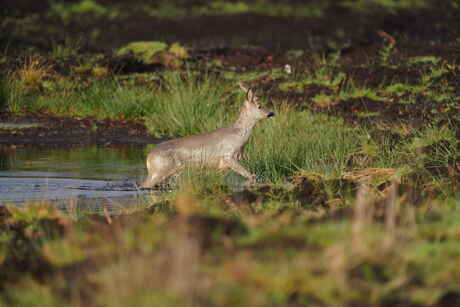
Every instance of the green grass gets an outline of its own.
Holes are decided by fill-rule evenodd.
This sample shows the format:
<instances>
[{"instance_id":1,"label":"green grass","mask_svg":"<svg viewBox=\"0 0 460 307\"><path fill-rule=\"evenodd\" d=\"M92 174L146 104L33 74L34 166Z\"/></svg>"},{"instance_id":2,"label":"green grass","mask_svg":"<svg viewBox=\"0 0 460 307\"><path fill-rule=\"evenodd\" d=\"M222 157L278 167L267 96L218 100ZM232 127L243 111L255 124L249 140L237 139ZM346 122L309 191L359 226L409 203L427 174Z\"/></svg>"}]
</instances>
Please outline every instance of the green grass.
<instances>
[{"instance_id":1,"label":"green grass","mask_svg":"<svg viewBox=\"0 0 460 307\"><path fill-rule=\"evenodd\" d=\"M184 74L178 73L167 74L163 89L159 89L152 97L147 115L145 119L146 125L153 136L182 136L206 132L228 125L236 119L237 113L242 95L242 91L233 84L224 83L220 80L212 78L206 75L199 77L189 72Z\"/></svg>"},{"instance_id":2,"label":"green grass","mask_svg":"<svg viewBox=\"0 0 460 307\"><path fill-rule=\"evenodd\" d=\"M274 109L276 116L259 124L247 147L247 151L245 164L265 182L278 182L299 173L317 173L327 176L339 176L347 167L347 163L352 155L359 147L365 135L363 130L346 126L341 120L328 117L314 115L307 111L298 111L286 105L282 105Z\"/></svg>"},{"instance_id":3,"label":"green grass","mask_svg":"<svg viewBox=\"0 0 460 307\"><path fill-rule=\"evenodd\" d=\"M86 88L71 90L63 97L68 98L63 101L61 96L42 97L37 101L38 106L47 109L57 109L59 113L69 113L84 116L95 116L98 118L119 118L134 119L143 116L148 108L147 106L151 103L151 91L147 88L142 88L127 86L115 81L97 81Z\"/></svg>"},{"instance_id":4,"label":"green grass","mask_svg":"<svg viewBox=\"0 0 460 307\"><path fill-rule=\"evenodd\" d=\"M42 112L73 116L89 116L99 118L115 118L138 119L145 115L148 110L152 100L151 89L135 87L127 85L115 80L93 80L84 84L75 80L67 80L56 77L55 79L49 80L35 84L27 84L20 80L10 79L3 83L3 108L9 111L19 113L26 111L33 112Z\"/></svg>"}]
</instances>

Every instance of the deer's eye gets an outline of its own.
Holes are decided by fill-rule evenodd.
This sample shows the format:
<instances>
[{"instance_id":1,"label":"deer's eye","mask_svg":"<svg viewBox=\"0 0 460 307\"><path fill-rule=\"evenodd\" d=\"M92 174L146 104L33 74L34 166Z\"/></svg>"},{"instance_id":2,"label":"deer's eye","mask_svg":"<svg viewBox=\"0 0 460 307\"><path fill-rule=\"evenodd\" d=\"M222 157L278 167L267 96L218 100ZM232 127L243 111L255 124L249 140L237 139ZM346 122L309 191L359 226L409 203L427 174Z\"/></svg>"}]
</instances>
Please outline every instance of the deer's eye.
<instances>
[{"instance_id":1,"label":"deer's eye","mask_svg":"<svg viewBox=\"0 0 460 307\"><path fill-rule=\"evenodd\" d=\"M258 105L257 108L260 109L262 108L261 105Z\"/></svg>"}]
</instances>

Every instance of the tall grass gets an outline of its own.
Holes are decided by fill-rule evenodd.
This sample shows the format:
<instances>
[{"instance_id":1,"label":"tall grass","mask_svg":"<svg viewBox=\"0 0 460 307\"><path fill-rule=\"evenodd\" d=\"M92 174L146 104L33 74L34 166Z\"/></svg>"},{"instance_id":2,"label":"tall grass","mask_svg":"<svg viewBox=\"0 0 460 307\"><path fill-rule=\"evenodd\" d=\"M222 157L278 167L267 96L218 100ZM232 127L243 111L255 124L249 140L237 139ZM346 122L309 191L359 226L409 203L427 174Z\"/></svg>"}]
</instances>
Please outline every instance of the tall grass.
<instances>
[{"instance_id":1,"label":"tall grass","mask_svg":"<svg viewBox=\"0 0 460 307\"><path fill-rule=\"evenodd\" d=\"M0 110L4 110L12 112L20 112L29 108L32 104L33 100L22 90L20 85L18 81L13 79L8 75L2 77L0 81Z\"/></svg>"},{"instance_id":2,"label":"tall grass","mask_svg":"<svg viewBox=\"0 0 460 307\"><path fill-rule=\"evenodd\" d=\"M339 120L321 115L313 115L309 112L296 110L282 103L275 108L276 117L268 120L258 123L246 149L247 154L244 164L262 180L270 182L277 182L297 172L316 172L328 175L334 175L343 171L351 154L358 148L361 138L364 134L361 130L346 126ZM169 76L165 90L154 95L150 114L146 119L146 123L151 133L156 136L181 136L207 132L217 128L226 126L236 119L238 110L242 101L232 95L237 89L227 94L229 86L219 81L205 77L202 81L189 74L185 78L178 74Z\"/></svg>"},{"instance_id":3,"label":"tall grass","mask_svg":"<svg viewBox=\"0 0 460 307\"><path fill-rule=\"evenodd\" d=\"M234 101L238 99L233 94L241 90L237 89L229 89L228 85L219 80L205 76L200 79L189 72L184 75L180 73L173 73L166 76L164 90L155 92L149 107L149 114L145 117L145 122L151 134L155 136L182 136L200 133L208 132L214 129L228 125L231 121L235 120L239 104Z\"/></svg>"},{"instance_id":4,"label":"tall grass","mask_svg":"<svg viewBox=\"0 0 460 307\"><path fill-rule=\"evenodd\" d=\"M147 87L132 86L113 79L81 81L65 79L58 76L53 76L48 80L33 80L33 82L17 73L6 76L0 84L0 102L2 108L12 112L21 112L26 110L30 112L42 111L48 113L72 116L93 116L99 118L115 118L140 119L148 112L152 97L152 89ZM27 71L22 74L28 76Z\"/></svg>"},{"instance_id":5,"label":"tall grass","mask_svg":"<svg viewBox=\"0 0 460 307\"><path fill-rule=\"evenodd\" d=\"M340 120L321 115L314 115L307 111L298 111L284 104L275 108L275 117L260 124L253 135L246 149L247 154L245 164L264 181L275 182L299 172L311 172L320 173L327 176L339 175L346 167L350 156L356 151L365 135L362 130L346 126Z\"/></svg>"},{"instance_id":6,"label":"tall grass","mask_svg":"<svg viewBox=\"0 0 460 307\"><path fill-rule=\"evenodd\" d=\"M149 88L127 85L115 80L97 80L88 85L83 85L72 83L65 83L58 85L62 90L53 90L47 95L40 95L36 101L36 108L48 110L61 114L83 116L94 116L98 118L115 118L138 119L145 115L149 105L151 104L152 90Z\"/></svg>"},{"instance_id":7,"label":"tall grass","mask_svg":"<svg viewBox=\"0 0 460 307\"><path fill-rule=\"evenodd\" d=\"M35 77L31 82L30 78L21 77L31 75L32 69L28 66L2 79L0 91L0 101L4 107L14 112L20 112L21 110L38 111L74 116L93 116L99 118L108 118L145 119L147 127L154 136L176 136L194 134L208 131L225 125L235 118L238 109L235 105L237 90L236 86L232 89L226 84L221 81L206 76L197 76L190 72L166 72L162 74L162 81L159 86L137 86L132 83L110 78L101 80L94 78L83 81L67 79L54 74L47 79Z\"/></svg>"}]
</instances>

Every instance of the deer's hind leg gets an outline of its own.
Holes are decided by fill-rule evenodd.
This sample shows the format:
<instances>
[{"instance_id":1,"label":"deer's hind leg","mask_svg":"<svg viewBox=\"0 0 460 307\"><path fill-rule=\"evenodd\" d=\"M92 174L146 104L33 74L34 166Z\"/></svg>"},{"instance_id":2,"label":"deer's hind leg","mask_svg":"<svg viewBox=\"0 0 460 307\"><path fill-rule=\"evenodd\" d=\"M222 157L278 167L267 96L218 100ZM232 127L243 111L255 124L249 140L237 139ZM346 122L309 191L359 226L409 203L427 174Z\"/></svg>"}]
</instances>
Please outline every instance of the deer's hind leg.
<instances>
[{"instance_id":1,"label":"deer's hind leg","mask_svg":"<svg viewBox=\"0 0 460 307\"><path fill-rule=\"evenodd\" d=\"M152 187L161 183L179 171L179 170L176 164L171 158L151 153L147 158L147 165L148 175L144 182L139 188L147 188Z\"/></svg>"}]
</instances>

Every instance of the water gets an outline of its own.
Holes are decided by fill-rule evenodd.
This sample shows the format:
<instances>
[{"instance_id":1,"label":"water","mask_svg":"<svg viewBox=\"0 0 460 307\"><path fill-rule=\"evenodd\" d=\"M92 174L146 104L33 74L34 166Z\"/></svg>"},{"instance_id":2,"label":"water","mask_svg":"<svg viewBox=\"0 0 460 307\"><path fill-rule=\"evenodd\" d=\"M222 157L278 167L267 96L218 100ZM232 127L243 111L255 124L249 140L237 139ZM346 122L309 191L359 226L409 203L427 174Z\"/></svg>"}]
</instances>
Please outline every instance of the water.
<instances>
[{"instance_id":1,"label":"water","mask_svg":"<svg viewBox=\"0 0 460 307\"><path fill-rule=\"evenodd\" d=\"M0 148L0 203L20 205L38 201L47 201L59 206L67 206L69 202L88 205L97 211L102 206L111 207L131 203L141 194L136 188L136 183L140 182L146 172L144 164L147 148L135 146L114 148L91 147L58 149L42 148L26 146L27 147L10 147Z\"/></svg>"}]
</instances>

